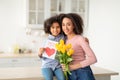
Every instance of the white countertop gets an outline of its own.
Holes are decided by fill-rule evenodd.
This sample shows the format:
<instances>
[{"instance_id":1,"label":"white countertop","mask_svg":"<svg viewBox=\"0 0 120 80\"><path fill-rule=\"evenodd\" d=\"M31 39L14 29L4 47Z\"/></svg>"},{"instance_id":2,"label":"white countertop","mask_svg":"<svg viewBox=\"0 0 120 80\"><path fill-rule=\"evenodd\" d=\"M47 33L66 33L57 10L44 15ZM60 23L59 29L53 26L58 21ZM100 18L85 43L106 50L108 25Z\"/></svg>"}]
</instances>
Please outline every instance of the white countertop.
<instances>
[{"instance_id":1,"label":"white countertop","mask_svg":"<svg viewBox=\"0 0 120 80\"><path fill-rule=\"evenodd\" d=\"M30 80L34 79L37 80L43 80L43 78L40 69L41 71L40 67L15 67L13 68L0 68L0 80L25 80L23 79ZM95 76L97 76L110 75L110 76L113 75L118 75L118 73L113 71L108 70L101 68L93 66L92 65L92 69Z\"/></svg>"},{"instance_id":2,"label":"white countertop","mask_svg":"<svg viewBox=\"0 0 120 80\"><path fill-rule=\"evenodd\" d=\"M0 58L11 58L24 57L38 57L38 54L36 53L20 53L22 54L18 53L1 53L0 56Z\"/></svg>"}]
</instances>

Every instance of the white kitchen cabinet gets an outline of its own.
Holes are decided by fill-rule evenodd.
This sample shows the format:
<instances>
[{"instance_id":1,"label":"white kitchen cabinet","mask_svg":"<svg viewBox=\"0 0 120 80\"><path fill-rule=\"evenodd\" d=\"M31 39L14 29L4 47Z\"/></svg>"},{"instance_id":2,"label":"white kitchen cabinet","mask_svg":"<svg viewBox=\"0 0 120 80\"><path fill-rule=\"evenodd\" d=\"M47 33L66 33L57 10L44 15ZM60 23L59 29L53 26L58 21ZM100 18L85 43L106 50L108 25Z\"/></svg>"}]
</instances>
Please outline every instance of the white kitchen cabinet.
<instances>
[{"instance_id":1,"label":"white kitchen cabinet","mask_svg":"<svg viewBox=\"0 0 120 80\"><path fill-rule=\"evenodd\" d=\"M36 66L40 66L40 59L36 57L34 58L35 57L30 58L32 57L18 57L20 58L16 57L18 58L0 58L0 67L23 67Z\"/></svg>"},{"instance_id":2,"label":"white kitchen cabinet","mask_svg":"<svg viewBox=\"0 0 120 80\"><path fill-rule=\"evenodd\" d=\"M87 26L88 18L88 0L28 0L27 3L27 10L28 14L27 21L28 19L27 24L29 25L26 25L30 28L37 28L42 29L43 27L43 23L45 19L51 16L62 13L71 13L69 12L77 13L82 16L85 24L85 26Z\"/></svg>"}]
</instances>

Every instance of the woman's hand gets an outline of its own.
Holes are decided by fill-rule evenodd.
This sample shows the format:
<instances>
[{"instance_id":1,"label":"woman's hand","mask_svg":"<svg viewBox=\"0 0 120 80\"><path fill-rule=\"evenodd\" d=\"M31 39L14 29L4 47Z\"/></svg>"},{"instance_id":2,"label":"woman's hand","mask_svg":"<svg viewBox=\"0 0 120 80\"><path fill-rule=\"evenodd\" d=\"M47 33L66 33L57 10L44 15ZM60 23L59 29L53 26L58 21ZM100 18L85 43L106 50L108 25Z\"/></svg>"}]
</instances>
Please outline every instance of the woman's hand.
<instances>
[{"instance_id":1,"label":"woman's hand","mask_svg":"<svg viewBox=\"0 0 120 80\"><path fill-rule=\"evenodd\" d=\"M65 64L61 64L63 72L64 71L66 71Z\"/></svg>"},{"instance_id":2,"label":"woman's hand","mask_svg":"<svg viewBox=\"0 0 120 80\"><path fill-rule=\"evenodd\" d=\"M82 67L80 63L76 63L78 64L73 64L75 65L71 64L69 66L70 71L78 69ZM66 71L65 64L61 64L63 71Z\"/></svg>"},{"instance_id":3,"label":"woman's hand","mask_svg":"<svg viewBox=\"0 0 120 80\"><path fill-rule=\"evenodd\" d=\"M77 64L70 64L69 67L70 71L78 69L82 67L80 63L75 63Z\"/></svg>"},{"instance_id":4,"label":"woman's hand","mask_svg":"<svg viewBox=\"0 0 120 80\"><path fill-rule=\"evenodd\" d=\"M42 58L42 55L45 49L46 48L40 48L38 54L39 57Z\"/></svg>"}]
</instances>

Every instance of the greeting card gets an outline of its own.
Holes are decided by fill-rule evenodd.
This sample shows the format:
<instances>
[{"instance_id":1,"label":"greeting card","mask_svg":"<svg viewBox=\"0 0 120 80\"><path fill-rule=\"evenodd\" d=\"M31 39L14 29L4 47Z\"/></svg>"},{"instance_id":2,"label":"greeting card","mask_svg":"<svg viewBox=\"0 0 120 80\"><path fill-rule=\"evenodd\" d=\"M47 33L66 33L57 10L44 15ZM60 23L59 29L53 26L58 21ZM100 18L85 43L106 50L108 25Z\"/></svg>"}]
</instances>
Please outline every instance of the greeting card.
<instances>
[{"instance_id":1,"label":"greeting card","mask_svg":"<svg viewBox=\"0 0 120 80\"><path fill-rule=\"evenodd\" d=\"M59 42L51 41L52 40L47 40L44 47L45 47L45 50L42 56L45 57L52 59L55 59L56 51L57 51L55 47L55 44Z\"/></svg>"}]
</instances>

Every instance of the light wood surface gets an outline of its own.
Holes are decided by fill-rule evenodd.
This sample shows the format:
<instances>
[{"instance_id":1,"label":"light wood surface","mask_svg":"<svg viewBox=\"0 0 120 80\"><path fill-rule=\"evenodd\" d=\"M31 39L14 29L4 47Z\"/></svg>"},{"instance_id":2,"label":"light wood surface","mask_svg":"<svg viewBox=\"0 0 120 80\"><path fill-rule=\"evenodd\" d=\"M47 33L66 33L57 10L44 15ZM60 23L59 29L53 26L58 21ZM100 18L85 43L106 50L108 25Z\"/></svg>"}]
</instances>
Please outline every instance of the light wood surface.
<instances>
[{"instance_id":1,"label":"light wood surface","mask_svg":"<svg viewBox=\"0 0 120 80\"><path fill-rule=\"evenodd\" d=\"M13 68L0 68L0 80L15 80L13 79L18 80L24 80L25 78L25 80L29 79L29 80L33 79L37 80L38 79L43 80L43 74L42 76L40 67L15 67ZM118 73L113 71L108 70L101 68L93 66L92 65L92 69L93 71L95 76L106 76L104 75L109 76L114 75L118 75Z\"/></svg>"}]
</instances>

